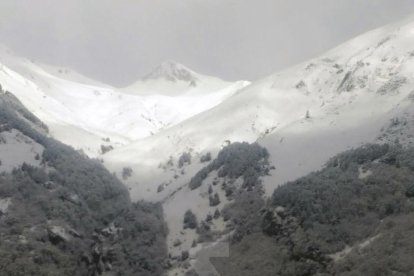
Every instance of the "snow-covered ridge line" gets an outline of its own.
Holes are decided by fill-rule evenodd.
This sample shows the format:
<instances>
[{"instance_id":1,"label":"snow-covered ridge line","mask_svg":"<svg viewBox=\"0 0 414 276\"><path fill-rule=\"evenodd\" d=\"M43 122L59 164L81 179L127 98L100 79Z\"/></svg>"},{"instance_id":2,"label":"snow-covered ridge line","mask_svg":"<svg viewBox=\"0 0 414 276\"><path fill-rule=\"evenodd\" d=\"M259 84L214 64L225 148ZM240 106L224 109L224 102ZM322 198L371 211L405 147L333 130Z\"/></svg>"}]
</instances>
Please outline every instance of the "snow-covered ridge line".
<instances>
[{"instance_id":1,"label":"snow-covered ridge line","mask_svg":"<svg viewBox=\"0 0 414 276\"><path fill-rule=\"evenodd\" d=\"M206 77L191 71L201 83L198 87L184 86L181 80L177 83L162 79L151 79L151 85L144 88L146 93L128 93L110 86L99 84L71 70L39 65L26 59L17 56L4 49L0 53L0 62L2 69L0 73L0 83L8 90L15 94L29 109L49 126L52 136L64 142L84 151L91 156L97 156L102 153L101 145L115 148L135 140L152 136L161 130L172 126L198 113L213 107L232 95L238 90L249 84L245 81L230 83L215 79L210 86L211 77ZM162 95L150 86L154 85L164 91L174 90L175 95Z\"/></svg>"},{"instance_id":2,"label":"snow-covered ridge line","mask_svg":"<svg viewBox=\"0 0 414 276\"><path fill-rule=\"evenodd\" d=\"M175 97L184 95L189 97L198 96L206 96L234 85L241 87L246 86L251 83L247 81L227 82L215 77L198 74L185 66L175 61L169 60L156 67L152 72L136 82L122 89L123 92L135 95L161 95Z\"/></svg>"},{"instance_id":3,"label":"snow-covered ridge line","mask_svg":"<svg viewBox=\"0 0 414 276\"><path fill-rule=\"evenodd\" d=\"M274 74L241 89L218 105L154 135L116 149L104 156L106 166L119 173L126 166L132 167L133 175L125 181L130 190L131 197L136 200L143 199L158 201L168 198L164 203L166 207L165 218L172 227L168 237L171 242L180 235L189 242L194 238L192 233L182 235L181 223L186 210L191 209L197 217L204 218L207 208L201 204L209 184L208 179L199 189L189 192L187 186L192 176L206 165L199 160L206 152L211 152L213 158L223 144L240 141L257 142L269 150L271 164L277 168L262 180L268 196L278 186L321 168L328 159L343 151L366 143L385 141L384 135L394 121L411 123L414 119L414 20L409 20L372 31L334 49L324 55ZM191 153L191 163L180 167L179 160L183 153ZM406 143L414 142L409 133L393 127L389 130L404 134ZM394 136L390 134L386 140L391 141ZM182 249L189 249L185 242Z\"/></svg>"}]
</instances>

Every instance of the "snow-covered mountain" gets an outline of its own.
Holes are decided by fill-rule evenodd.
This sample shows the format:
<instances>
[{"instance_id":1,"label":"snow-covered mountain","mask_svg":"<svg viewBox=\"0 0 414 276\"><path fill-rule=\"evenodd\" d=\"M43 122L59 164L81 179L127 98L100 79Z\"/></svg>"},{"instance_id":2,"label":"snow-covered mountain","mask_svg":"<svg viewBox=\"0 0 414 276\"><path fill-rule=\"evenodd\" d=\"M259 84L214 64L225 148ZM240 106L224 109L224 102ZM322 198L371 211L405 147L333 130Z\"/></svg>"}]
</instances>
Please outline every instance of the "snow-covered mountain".
<instances>
[{"instance_id":1,"label":"snow-covered mountain","mask_svg":"<svg viewBox=\"0 0 414 276\"><path fill-rule=\"evenodd\" d=\"M177 256L184 250L188 250L197 234L192 230L182 231L182 220L185 212L191 208L200 219L215 211L208 203L208 187L204 185L192 191L187 185L195 173L207 164L200 161L208 152L214 157L223 146L236 141L257 142L269 150L271 162L276 169L263 180L268 195L278 186L321 168L329 158L342 151L370 142L388 142L413 143L414 115L414 17L364 34L330 51L326 54L250 84L243 82L230 83L211 77L200 75L175 62L167 61L141 80L122 90L95 83L86 78L61 76L56 71L4 52L0 56L0 82L6 90L12 91L29 109L49 126L51 135L64 142L85 150L89 155L98 156L101 145L112 146L113 150L102 156L105 165L119 175L123 174L133 200L144 199L163 202L165 215L169 226L168 246L173 256ZM212 227L218 229L225 228L225 223L219 219ZM221 208L228 202L222 201L216 208ZM216 175L209 175L207 180L212 181ZM173 246L178 238L182 244Z\"/></svg>"},{"instance_id":2,"label":"snow-covered mountain","mask_svg":"<svg viewBox=\"0 0 414 276\"><path fill-rule=\"evenodd\" d=\"M151 83L159 88L170 89L181 94L173 97L165 95L158 95L158 90L146 90L149 95L131 94L107 85L102 85L79 74L72 70L40 65L26 59L17 56L4 48L0 53L0 82L6 90L10 90L35 114L49 126L52 136L85 152L92 156L97 156L101 150L101 145L108 147L115 147L127 144L134 140L149 137L163 129L170 127L198 113L213 107L249 83L244 81L229 83L190 72L199 79L203 79L203 91L197 88L197 94L189 94L188 88L179 83L164 83L164 79L151 79ZM211 87L207 82L212 79ZM185 67L175 64L181 68Z\"/></svg>"},{"instance_id":3,"label":"snow-covered mountain","mask_svg":"<svg viewBox=\"0 0 414 276\"><path fill-rule=\"evenodd\" d=\"M159 182L153 175L162 174L162 170L157 168L160 162L166 162L170 155L176 159L184 152L190 151L197 154L209 151L215 152L227 141L258 141L271 148L276 166L280 168L277 173L280 178L273 186L287 180L298 176L299 172L318 168L324 161L335 153L368 141L372 141L380 135L380 130L392 118L410 109L413 95L414 49L414 24L411 19L367 33L352 40L322 56L256 82L239 91L219 105L160 132L153 136L138 140L107 155L106 160L110 163L124 162L133 166L155 168L150 177ZM144 189L152 189L156 183L149 183ZM289 163L293 168L288 168L290 175L283 169ZM290 155L295 153L300 162ZM288 160L281 162L286 156L290 156ZM146 197L141 189L139 195ZM140 170L144 173L151 170ZM322 145L324 150L320 151Z\"/></svg>"},{"instance_id":4,"label":"snow-covered mountain","mask_svg":"<svg viewBox=\"0 0 414 276\"><path fill-rule=\"evenodd\" d=\"M140 80L123 89L124 92L136 95L158 95L171 96L175 97L180 96L209 95L214 96L213 94L218 91L225 89L233 85L247 85L249 82L239 82L233 83L224 81L218 78L199 74L186 67L183 65L171 60L162 63L151 72Z\"/></svg>"},{"instance_id":5,"label":"snow-covered mountain","mask_svg":"<svg viewBox=\"0 0 414 276\"><path fill-rule=\"evenodd\" d=\"M412 143L410 133L414 128L414 17L401 22L378 29L358 37L338 47L319 57L253 83L233 95L217 106L156 134L119 148L105 156L106 165L119 173L124 166L130 166L135 173L126 182L134 199L144 198L163 201L167 220L170 225L169 247L176 254L190 245L195 233L182 233L182 217L187 209L196 210L197 217L204 217L215 210L204 205L207 187L191 191L187 184L196 171L204 166L199 160L201 155L211 151L213 157L224 144L237 141L258 142L269 150L272 164L276 167L271 176L264 178L264 185L268 194L279 185L321 168L330 157L345 150L369 142L393 141L396 135L389 135L395 122L405 122L404 127L392 132L400 133L399 142ZM192 164L181 167L177 165L182 153L192 153ZM172 246L178 237L187 241L178 247Z\"/></svg>"}]
</instances>

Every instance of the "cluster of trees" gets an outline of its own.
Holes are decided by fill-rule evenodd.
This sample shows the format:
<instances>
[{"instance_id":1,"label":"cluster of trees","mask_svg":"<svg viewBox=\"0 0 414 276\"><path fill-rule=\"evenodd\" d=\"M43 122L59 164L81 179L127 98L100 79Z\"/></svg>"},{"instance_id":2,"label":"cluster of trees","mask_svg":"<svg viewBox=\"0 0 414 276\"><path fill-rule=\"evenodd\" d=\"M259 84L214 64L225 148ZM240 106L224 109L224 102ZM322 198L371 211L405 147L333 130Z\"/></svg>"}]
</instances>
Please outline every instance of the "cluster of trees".
<instances>
[{"instance_id":1,"label":"cluster of trees","mask_svg":"<svg viewBox=\"0 0 414 276\"><path fill-rule=\"evenodd\" d=\"M10 120L18 114L20 121L24 121L30 124L35 128L43 132L48 133L48 127L39 119L20 103L20 102L11 92L5 91L0 90L0 102L1 106L5 109L3 113L11 113L11 116L8 116Z\"/></svg>"},{"instance_id":2,"label":"cluster of trees","mask_svg":"<svg viewBox=\"0 0 414 276\"><path fill-rule=\"evenodd\" d=\"M122 179L125 180L132 176L133 171L131 167L124 167L122 170L121 176L122 174Z\"/></svg>"},{"instance_id":3,"label":"cluster of trees","mask_svg":"<svg viewBox=\"0 0 414 276\"><path fill-rule=\"evenodd\" d=\"M369 145L343 153L331 159L324 169L277 188L268 203L253 200L252 194L244 196L245 203L237 197L234 203L223 210L223 215L234 222L236 229L231 248L231 258L214 261L216 266L222 275L350 275L410 275L414 270L414 266L411 261L414 253L414 222L410 219L414 214L414 148L404 148L400 146L378 145ZM337 254L347 248L351 249L341 256ZM372 172L362 176L360 171ZM260 252L260 259L254 256Z\"/></svg>"},{"instance_id":4,"label":"cluster of trees","mask_svg":"<svg viewBox=\"0 0 414 276\"><path fill-rule=\"evenodd\" d=\"M110 173L96 160L89 159L71 148L47 137L40 121L26 110L16 99L7 94L1 94L0 99L0 123L3 132L14 128L44 146L43 155L38 157L42 162L42 167L35 167L25 164L9 173L1 173L0 178L0 199L11 198L12 203L4 214L0 214L0 231L2 238L0 245L0 272L5 275L100 275L106 271L116 275L162 275L167 254L165 239L167 229L164 223L161 206L143 202L131 203L127 189L114 175Z\"/></svg>"},{"instance_id":5,"label":"cluster of trees","mask_svg":"<svg viewBox=\"0 0 414 276\"><path fill-rule=\"evenodd\" d=\"M191 153L189 152L185 152L179 157L178 162L178 167L181 168L186 164L191 164Z\"/></svg>"},{"instance_id":6,"label":"cluster of trees","mask_svg":"<svg viewBox=\"0 0 414 276\"><path fill-rule=\"evenodd\" d=\"M187 210L185 214L184 213L183 228L186 229L195 229L198 227L198 223L197 219L195 215L191 210Z\"/></svg>"},{"instance_id":7,"label":"cluster of trees","mask_svg":"<svg viewBox=\"0 0 414 276\"><path fill-rule=\"evenodd\" d=\"M114 149L112 145L101 145L101 154L105 154Z\"/></svg>"},{"instance_id":8,"label":"cluster of trees","mask_svg":"<svg viewBox=\"0 0 414 276\"><path fill-rule=\"evenodd\" d=\"M259 183L251 190L238 189L233 196L232 202L224 207L222 211L222 215L224 219L234 231L234 233L231 237L230 241L237 242L243 239L247 235L261 230L261 217L258 212L264 207L265 203L263 196L263 190L260 183Z\"/></svg>"},{"instance_id":9,"label":"cluster of trees","mask_svg":"<svg viewBox=\"0 0 414 276\"><path fill-rule=\"evenodd\" d=\"M218 193L213 194L215 195L210 195L209 198L209 205L212 207L214 207L220 204L220 199Z\"/></svg>"},{"instance_id":10,"label":"cluster of trees","mask_svg":"<svg viewBox=\"0 0 414 276\"><path fill-rule=\"evenodd\" d=\"M243 177L243 187L247 189L252 189L259 181L259 177L265 174L268 174L270 170L268 159L269 155L266 149L257 144L258 143L250 144L245 142L241 143L237 142L237 143L230 144L220 151L216 159L215 159L205 167L198 172L190 181L189 186L192 189L196 189L202 185L203 180L207 178L208 174L218 169L218 177L227 177L231 179L236 179L239 177Z\"/></svg>"},{"instance_id":11,"label":"cluster of trees","mask_svg":"<svg viewBox=\"0 0 414 276\"><path fill-rule=\"evenodd\" d=\"M207 153L201 156L200 158L200 162L203 163L211 161L212 157L210 152L207 152Z\"/></svg>"}]
</instances>

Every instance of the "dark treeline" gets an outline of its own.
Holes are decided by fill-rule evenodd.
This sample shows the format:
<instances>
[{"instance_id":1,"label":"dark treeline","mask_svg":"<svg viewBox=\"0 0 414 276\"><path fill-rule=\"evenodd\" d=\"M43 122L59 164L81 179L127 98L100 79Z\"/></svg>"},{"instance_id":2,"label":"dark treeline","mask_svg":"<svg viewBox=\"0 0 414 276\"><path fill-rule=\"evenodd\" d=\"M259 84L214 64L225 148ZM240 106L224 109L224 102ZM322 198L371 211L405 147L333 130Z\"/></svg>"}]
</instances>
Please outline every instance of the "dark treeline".
<instances>
[{"instance_id":1,"label":"dark treeline","mask_svg":"<svg viewBox=\"0 0 414 276\"><path fill-rule=\"evenodd\" d=\"M233 202L224 211L234 223L236 230L231 242L230 258L216 259L214 263L222 275L281 275L285 276L312 275L411 275L414 271L412 259L414 252L414 148L404 148L400 146L378 145L369 145L343 153L331 159L324 169L277 188L267 204L254 190L240 192Z\"/></svg>"},{"instance_id":2,"label":"dark treeline","mask_svg":"<svg viewBox=\"0 0 414 276\"><path fill-rule=\"evenodd\" d=\"M0 97L0 132L16 129L45 147L41 157L42 167L35 167L24 164L10 172L0 174L0 199L11 198L11 204L6 212L0 214L0 270L2 275L99 275L107 271L113 275L162 275L167 255L165 240L167 229L164 223L161 205L142 202L131 203L127 190L119 180L105 169L98 161L90 159L69 147L47 137L47 128L32 114L20 104L16 98L9 93L1 92Z\"/></svg>"}]
</instances>

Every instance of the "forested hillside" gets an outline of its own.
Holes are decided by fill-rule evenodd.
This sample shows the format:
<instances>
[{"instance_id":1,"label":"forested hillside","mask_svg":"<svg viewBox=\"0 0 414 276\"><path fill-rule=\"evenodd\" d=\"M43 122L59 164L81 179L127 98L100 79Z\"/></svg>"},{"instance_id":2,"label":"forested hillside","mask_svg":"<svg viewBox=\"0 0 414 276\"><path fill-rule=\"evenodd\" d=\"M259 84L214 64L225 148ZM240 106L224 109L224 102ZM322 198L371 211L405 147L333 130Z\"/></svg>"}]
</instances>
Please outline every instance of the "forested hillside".
<instances>
[{"instance_id":1,"label":"forested hillside","mask_svg":"<svg viewBox=\"0 0 414 276\"><path fill-rule=\"evenodd\" d=\"M257 144L235 143L226 147L188 183L191 190L208 187L209 192L215 184L224 191L224 208L215 209L214 198L209 198L214 215L195 225L199 238L198 242L213 241L220 236L230 234L230 257L212 260L222 275L410 275L414 270L411 260L414 250L414 161L414 148L398 145L367 145L341 154L331 159L322 170L279 187L267 202L263 197L261 177L273 173L274 169L268 161L269 152ZM81 153L48 137L46 126L19 103L12 94L2 91L0 95L0 236L0 269L7 275L161 275L168 267L166 241L167 228L164 223L162 209L159 204L141 202L131 203L127 190L115 175L109 173L99 161L90 159ZM220 216L223 220L226 229L220 233L209 230ZM9 155L18 148L27 150L26 155ZM193 257L184 252L183 265ZM216 178L207 177L216 173Z\"/></svg>"},{"instance_id":2,"label":"forested hillside","mask_svg":"<svg viewBox=\"0 0 414 276\"><path fill-rule=\"evenodd\" d=\"M166 255L165 237L167 230L163 220L161 205L141 202L131 203L127 190L120 181L99 163L47 136L47 128L32 114L9 92L1 91L0 96L0 234L0 270L3 275L161 275ZM27 148L27 152L14 154L17 149ZM22 163L12 168L8 165Z\"/></svg>"},{"instance_id":3,"label":"forested hillside","mask_svg":"<svg viewBox=\"0 0 414 276\"><path fill-rule=\"evenodd\" d=\"M248 229L244 229L242 238L231 239L230 258L216 259L214 263L222 276L233 275L388 275L412 275L414 271L412 260L414 252L414 148L404 148L398 145L369 145L343 153L331 159L324 169L277 188L267 204L263 202L259 208L250 209L257 215L249 217L256 219L260 216L260 228L256 223ZM250 223L246 221L237 227L245 228Z\"/></svg>"}]
</instances>

